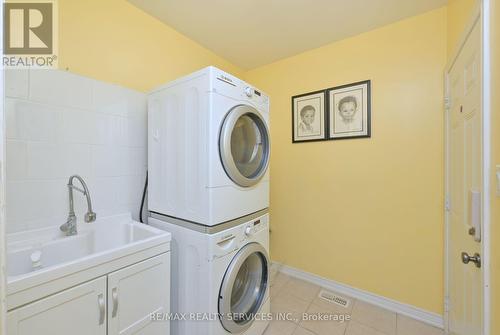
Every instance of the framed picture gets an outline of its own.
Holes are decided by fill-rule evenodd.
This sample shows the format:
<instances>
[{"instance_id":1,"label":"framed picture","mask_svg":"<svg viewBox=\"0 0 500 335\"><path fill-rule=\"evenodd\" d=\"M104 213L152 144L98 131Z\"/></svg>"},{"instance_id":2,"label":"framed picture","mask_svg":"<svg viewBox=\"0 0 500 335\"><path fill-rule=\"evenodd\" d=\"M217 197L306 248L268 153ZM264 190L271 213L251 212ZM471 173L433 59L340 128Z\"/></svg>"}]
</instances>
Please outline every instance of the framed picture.
<instances>
[{"instance_id":1,"label":"framed picture","mask_svg":"<svg viewBox=\"0 0 500 335\"><path fill-rule=\"evenodd\" d=\"M328 89L326 94L328 101L328 139L362 138L371 136L371 81L367 81L359 82Z\"/></svg>"},{"instance_id":2,"label":"framed picture","mask_svg":"<svg viewBox=\"0 0 500 335\"><path fill-rule=\"evenodd\" d=\"M292 97L292 142L301 142L325 140L326 129L325 114L325 90L298 95Z\"/></svg>"}]
</instances>

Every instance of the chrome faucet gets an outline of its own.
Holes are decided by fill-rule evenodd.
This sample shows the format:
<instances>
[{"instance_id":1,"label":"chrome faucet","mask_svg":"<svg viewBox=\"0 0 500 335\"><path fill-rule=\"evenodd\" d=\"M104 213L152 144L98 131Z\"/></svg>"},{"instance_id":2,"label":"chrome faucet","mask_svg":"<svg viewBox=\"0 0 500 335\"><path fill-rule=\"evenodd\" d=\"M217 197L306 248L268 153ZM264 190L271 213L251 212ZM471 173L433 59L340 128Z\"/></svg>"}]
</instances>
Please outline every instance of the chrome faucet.
<instances>
[{"instance_id":1,"label":"chrome faucet","mask_svg":"<svg viewBox=\"0 0 500 335\"><path fill-rule=\"evenodd\" d=\"M77 219L74 211L74 207L73 190L79 191L86 196L87 204L88 207L87 212L84 217L84 221L88 223L95 221L97 214L92 210L92 206L90 194L87 186L85 182L79 175L74 175L69 178L68 184L69 200L69 213L68 218L66 223L60 226L60 230L66 234L66 236L71 236L77 234ZM73 181L75 178L79 181L83 188L83 190L73 185Z\"/></svg>"}]
</instances>

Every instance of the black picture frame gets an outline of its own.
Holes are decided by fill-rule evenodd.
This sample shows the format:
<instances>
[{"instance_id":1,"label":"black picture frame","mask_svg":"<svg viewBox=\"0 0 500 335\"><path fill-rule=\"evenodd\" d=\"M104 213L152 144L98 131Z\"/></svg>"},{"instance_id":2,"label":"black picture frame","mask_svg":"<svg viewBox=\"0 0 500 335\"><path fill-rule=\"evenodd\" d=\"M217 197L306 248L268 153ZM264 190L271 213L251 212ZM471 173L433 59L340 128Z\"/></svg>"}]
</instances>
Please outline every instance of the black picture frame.
<instances>
[{"instance_id":1,"label":"black picture frame","mask_svg":"<svg viewBox=\"0 0 500 335\"><path fill-rule=\"evenodd\" d=\"M311 142L324 141L328 138L326 138L328 128L327 121L327 113L326 90L319 90L316 91L295 95L291 97L291 106L292 138L292 143L298 143ZM320 101L319 103L321 107L320 114L317 118L320 124L318 128L320 134L306 135L299 135L299 126L298 122L299 112L299 107L297 103L308 100L303 98L310 96L313 98L317 98L320 97Z\"/></svg>"},{"instance_id":2,"label":"black picture frame","mask_svg":"<svg viewBox=\"0 0 500 335\"><path fill-rule=\"evenodd\" d=\"M344 85L329 88L325 90L327 110L326 117L327 130L325 134L325 140L341 140L350 139L371 138L371 80L364 80L366 81L361 81ZM351 131L345 133L350 133L343 136L337 136L341 133L336 133L337 135L332 137L332 127L335 132L335 121L334 110L336 107L335 101L332 101L332 93L338 91L345 94L345 89L352 88L365 87L362 93L362 105L361 118L362 131ZM366 118L366 123L364 122L364 118ZM364 100L366 97L366 103ZM366 111L364 110L366 106ZM366 130L363 128L366 127Z\"/></svg>"}]
</instances>

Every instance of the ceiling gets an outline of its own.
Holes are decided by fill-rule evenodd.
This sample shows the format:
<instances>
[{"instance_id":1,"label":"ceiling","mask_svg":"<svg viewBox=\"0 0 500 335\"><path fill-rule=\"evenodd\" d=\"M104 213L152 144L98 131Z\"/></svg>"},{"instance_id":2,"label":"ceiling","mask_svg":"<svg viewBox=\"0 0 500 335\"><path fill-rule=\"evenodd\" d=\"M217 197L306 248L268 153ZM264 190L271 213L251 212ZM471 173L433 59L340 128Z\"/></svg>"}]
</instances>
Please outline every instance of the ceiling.
<instances>
[{"instance_id":1,"label":"ceiling","mask_svg":"<svg viewBox=\"0 0 500 335\"><path fill-rule=\"evenodd\" d=\"M391 23L404 18L412 16L446 5L447 0L246 0L127 0L133 4L159 19L168 25L236 65L246 70L270 63L274 61Z\"/></svg>"}]
</instances>

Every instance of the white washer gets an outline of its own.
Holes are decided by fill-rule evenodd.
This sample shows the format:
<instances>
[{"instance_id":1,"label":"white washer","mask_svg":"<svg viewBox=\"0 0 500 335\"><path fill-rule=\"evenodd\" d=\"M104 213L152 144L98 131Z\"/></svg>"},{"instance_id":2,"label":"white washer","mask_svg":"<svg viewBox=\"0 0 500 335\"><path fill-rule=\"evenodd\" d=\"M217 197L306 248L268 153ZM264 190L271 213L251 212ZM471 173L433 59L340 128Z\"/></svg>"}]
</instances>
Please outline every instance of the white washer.
<instances>
[{"instance_id":1,"label":"white washer","mask_svg":"<svg viewBox=\"0 0 500 335\"><path fill-rule=\"evenodd\" d=\"M269 126L269 98L265 94L246 83L214 67L208 67L154 90L148 97L148 168L149 172L148 195L148 209L153 212L209 226L215 225L259 211L269 206L269 176L268 169L270 149Z\"/></svg>"},{"instance_id":2,"label":"white washer","mask_svg":"<svg viewBox=\"0 0 500 335\"><path fill-rule=\"evenodd\" d=\"M268 257L269 233L268 214L264 212L235 220L216 227L207 227L178 220L154 214L149 219L150 225L172 233L171 252L172 267L171 290L171 312L174 313L171 322L171 333L177 335L227 335L232 334L261 335L267 326L270 318L269 281L269 273L270 261Z\"/></svg>"}]
</instances>

